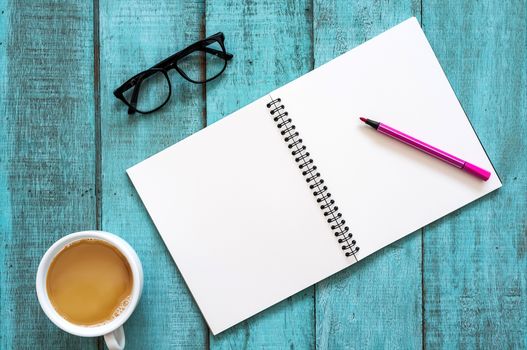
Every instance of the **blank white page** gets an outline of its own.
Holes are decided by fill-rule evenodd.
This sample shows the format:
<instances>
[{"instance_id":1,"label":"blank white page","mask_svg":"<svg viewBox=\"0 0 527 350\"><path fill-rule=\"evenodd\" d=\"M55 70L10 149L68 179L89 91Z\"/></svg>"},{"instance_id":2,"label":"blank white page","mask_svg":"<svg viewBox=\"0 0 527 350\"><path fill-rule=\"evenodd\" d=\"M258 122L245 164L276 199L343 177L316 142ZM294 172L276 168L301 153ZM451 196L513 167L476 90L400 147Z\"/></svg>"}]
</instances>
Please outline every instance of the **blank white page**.
<instances>
[{"instance_id":1,"label":"blank white page","mask_svg":"<svg viewBox=\"0 0 527 350\"><path fill-rule=\"evenodd\" d=\"M295 163L266 107L267 97L244 108L129 169L128 173L140 196L213 333L217 333L294 294L328 276L350 263L344 256Z\"/></svg>"},{"instance_id":2,"label":"blank white page","mask_svg":"<svg viewBox=\"0 0 527 350\"><path fill-rule=\"evenodd\" d=\"M311 153L358 243L360 259L451 212L500 187L501 183L416 19L411 18L360 46L273 92L273 97L280 97ZM426 154L379 133L360 121L358 117L365 117L382 122L492 172L490 179L485 182Z\"/></svg>"}]
</instances>

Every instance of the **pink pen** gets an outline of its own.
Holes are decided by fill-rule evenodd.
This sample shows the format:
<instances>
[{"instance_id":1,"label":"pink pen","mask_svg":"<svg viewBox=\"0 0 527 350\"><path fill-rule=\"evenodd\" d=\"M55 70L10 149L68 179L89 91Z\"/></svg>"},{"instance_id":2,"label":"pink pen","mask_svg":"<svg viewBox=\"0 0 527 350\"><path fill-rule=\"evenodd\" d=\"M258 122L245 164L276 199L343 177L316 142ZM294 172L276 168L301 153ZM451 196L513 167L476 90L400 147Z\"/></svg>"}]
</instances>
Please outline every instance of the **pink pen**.
<instances>
[{"instance_id":1,"label":"pink pen","mask_svg":"<svg viewBox=\"0 0 527 350\"><path fill-rule=\"evenodd\" d=\"M381 133L391 137L406 144L424 152L464 171L485 181L489 179L491 174L490 172L475 165L454 156L415 138L393 128L385 124L365 118L361 117L360 120L372 127Z\"/></svg>"}]
</instances>

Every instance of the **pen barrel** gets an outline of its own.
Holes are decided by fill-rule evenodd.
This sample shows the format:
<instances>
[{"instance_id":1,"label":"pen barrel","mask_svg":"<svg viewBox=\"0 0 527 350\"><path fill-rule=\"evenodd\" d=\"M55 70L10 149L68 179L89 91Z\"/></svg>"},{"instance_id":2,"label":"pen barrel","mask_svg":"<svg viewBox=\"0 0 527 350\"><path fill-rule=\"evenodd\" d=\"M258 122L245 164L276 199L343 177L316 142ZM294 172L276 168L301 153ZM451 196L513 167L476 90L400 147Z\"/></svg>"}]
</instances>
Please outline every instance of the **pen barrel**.
<instances>
[{"instance_id":1,"label":"pen barrel","mask_svg":"<svg viewBox=\"0 0 527 350\"><path fill-rule=\"evenodd\" d=\"M456 167L462 169L465 165L465 161L450 154L435 147L413 137L391 127L387 125L381 123L377 129L380 132L397 140L424 152Z\"/></svg>"}]
</instances>

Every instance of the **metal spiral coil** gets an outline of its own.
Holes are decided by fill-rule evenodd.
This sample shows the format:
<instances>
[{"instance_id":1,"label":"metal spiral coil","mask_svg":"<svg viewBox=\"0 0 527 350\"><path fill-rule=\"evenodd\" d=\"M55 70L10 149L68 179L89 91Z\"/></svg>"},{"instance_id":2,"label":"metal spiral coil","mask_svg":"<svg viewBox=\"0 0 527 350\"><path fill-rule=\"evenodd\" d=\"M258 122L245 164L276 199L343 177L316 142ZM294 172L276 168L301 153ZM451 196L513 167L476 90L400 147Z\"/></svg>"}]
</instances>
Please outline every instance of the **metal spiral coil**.
<instances>
[{"instance_id":1,"label":"metal spiral coil","mask_svg":"<svg viewBox=\"0 0 527 350\"><path fill-rule=\"evenodd\" d=\"M292 154L308 185L321 209L326 220L334 234L338 238L338 242L347 257L355 257L359 249L348 226L345 226L346 222L335 203L319 172L305 145L303 145L303 140L299 137L299 133L281 102L281 98L272 99L267 105L271 115Z\"/></svg>"}]
</instances>

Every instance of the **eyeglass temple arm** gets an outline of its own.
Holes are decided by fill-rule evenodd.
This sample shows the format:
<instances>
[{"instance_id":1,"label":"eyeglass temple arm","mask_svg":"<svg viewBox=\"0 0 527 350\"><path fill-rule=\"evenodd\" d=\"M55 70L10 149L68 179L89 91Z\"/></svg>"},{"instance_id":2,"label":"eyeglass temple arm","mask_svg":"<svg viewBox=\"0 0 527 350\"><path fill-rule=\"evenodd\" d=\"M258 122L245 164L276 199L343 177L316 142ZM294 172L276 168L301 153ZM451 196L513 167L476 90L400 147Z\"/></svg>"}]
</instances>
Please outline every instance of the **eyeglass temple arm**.
<instances>
[{"instance_id":1,"label":"eyeglass temple arm","mask_svg":"<svg viewBox=\"0 0 527 350\"><path fill-rule=\"evenodd\" d=\"M198 49L201 50L219 57L224 59L229 60L233 58L233 55L222 51L217 50L207 47L202 47Z\"/></svg>"},{"instance_id":2,"label":"eyeglass temple arm","mask_svg":"<svg viewBox=\"0 0 527 350\"><path fill-rule=\"evenodd\" d=\"M134 87L134 89L132 93L130 104L131 105L128 110L128 114L131 115L135 113L136 106L140 89L140 86L142 81L140 79Z\"/></svg>"}]
</instances>

